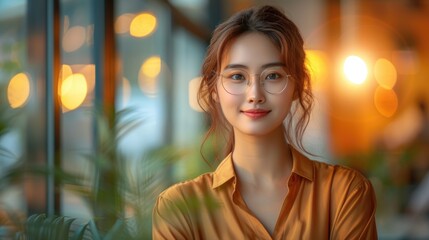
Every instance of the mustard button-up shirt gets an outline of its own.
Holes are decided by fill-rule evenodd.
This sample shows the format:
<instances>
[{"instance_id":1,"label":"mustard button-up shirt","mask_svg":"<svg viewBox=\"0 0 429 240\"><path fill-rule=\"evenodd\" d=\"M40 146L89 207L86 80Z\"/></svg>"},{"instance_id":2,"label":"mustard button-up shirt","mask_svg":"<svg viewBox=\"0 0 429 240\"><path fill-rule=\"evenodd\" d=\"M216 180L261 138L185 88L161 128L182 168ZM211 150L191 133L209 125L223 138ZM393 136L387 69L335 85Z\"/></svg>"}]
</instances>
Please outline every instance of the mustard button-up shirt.
<instances>
[{"instance_id":1,"label":"mustard button-up shirt","mask_svg":"<svg viewBox=\"0 0 429 240\"><path fill-rule=\"evenodd\" d=\"M375 216L376 201L373 189L369 181L357 171L341 166L335 166L311 160L293 149L293 166L291 175L288 181L289 190L279 215L273 235L269 234L262 224L247 207L236 186L237 180L232 161L231 155L227 156L213 173L206 173L192 180L176 184L161 193L153 210L153 239L321 239L377 239Z\"/></svg>"}]
</instances>

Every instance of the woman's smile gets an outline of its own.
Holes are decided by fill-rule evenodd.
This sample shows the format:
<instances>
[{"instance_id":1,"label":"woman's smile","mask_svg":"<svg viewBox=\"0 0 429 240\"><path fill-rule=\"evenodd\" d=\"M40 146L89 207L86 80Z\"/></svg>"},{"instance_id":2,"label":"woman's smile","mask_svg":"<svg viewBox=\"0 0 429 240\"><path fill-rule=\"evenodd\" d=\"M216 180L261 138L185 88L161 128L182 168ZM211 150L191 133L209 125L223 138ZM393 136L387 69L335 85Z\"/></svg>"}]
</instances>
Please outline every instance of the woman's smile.
<instances>
[{"instance_id":1,"label":"woman's smile","mask_svg":"<svg viewBox=\"0 0 429 240\"><path fill-rule=\"evenodd\" d=\"M248 109L246 110L242 110L241 112L248 117L253 119L257 119L262 118L268 115L271 111L272 110L258 109Z\"/></svg>"}]
</instances>

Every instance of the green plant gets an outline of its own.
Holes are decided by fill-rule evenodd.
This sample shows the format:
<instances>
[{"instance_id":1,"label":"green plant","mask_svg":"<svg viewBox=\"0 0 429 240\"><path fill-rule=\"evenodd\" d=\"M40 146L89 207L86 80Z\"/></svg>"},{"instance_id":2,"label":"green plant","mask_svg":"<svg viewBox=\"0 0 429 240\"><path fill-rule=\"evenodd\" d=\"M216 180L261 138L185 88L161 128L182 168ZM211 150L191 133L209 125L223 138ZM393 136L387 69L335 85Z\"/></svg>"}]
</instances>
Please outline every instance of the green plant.
<instances>
[{"instance_id":1,"label":"green plant","mask_svg":"<svg viewBox=\"0 0 429 240\"><path fill-rule=\"evenodd\" d=\"M149 151L134 162L129 161L118 151L118 143L122 138L145 120L135 114L135 110L126 109L117 112L113 118L113 126L110 126L107 116L99 113L95 114L98 131L97 137L99 145L96 152L89 154L84 154L85 158L92 166L95 178L88 182L88 176L65 171L61 167L53 168L48 168L44 166L30 164L22 159L8 169L0 178L0 190L8 185L19 182L26 176L40 176L47 177L51 176L60 181L62 187L74 191L86 200L94 215L91 220L77 219L66 216L48 216L44 214L37 214L29 217L23 222L19 220L13 222L16 233L16 239L101 239L105 240L114 239L151 239L151 212L156 196L171 182L166 182L165 176L169 171L170 165L189 152L174 146L163 146ZM8 213L10 218L14 215Z\"/></svg>"},{"instance_id":2,"label":"green plant","mask_svg":"<svg viewBox=\"0 0 429 240\"><path fill-rule=\"evenodd\" d=\"M65 217L48 217L44 214L40 214L36 215L33 215L28 218L25 224L26 233L18 233L15 239L19 240L30 239L28 240L57 239L69 239L70 228L72 224L75 219L72 218L68 219ZM83 239L75 237L76 236L83 236L84 229L76 232L74 238Z\"/></svg>"},{"instance_id":3,"label":"green plant","mask_svg":"<svg viewBox=\"0 0 429 240\"><path fill-rule=\"evenodd\" d=\"M77 220L76 218L71 218L63 216L54 216L48 217L44 214L35 214L28 218L25 223L25 231L20 232L16 235L15 240L36 240L59 239L81 240L86 239L100 240L129 239L133 239L133 237L129 235L125 221L118 219L111 229L102 238L93 220L91 220L86 223L74 224Z\"/></svg>"}]
</instances>

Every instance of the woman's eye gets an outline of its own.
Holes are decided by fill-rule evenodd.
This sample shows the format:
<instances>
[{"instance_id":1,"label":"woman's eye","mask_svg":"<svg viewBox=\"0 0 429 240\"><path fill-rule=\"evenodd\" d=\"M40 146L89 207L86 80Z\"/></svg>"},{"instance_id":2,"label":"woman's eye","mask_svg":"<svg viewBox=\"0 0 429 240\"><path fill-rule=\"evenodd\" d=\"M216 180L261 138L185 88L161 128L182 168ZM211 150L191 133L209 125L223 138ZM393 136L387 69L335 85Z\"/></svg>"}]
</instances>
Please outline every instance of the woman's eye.
<instances>
[{"instance_id":1,"label":"woman's eye","mask_svg":"<svg viewBox=\"0 0 429 240\"><path fill-rule=\"evenodd\" d=\"M279 74L275 73L271 73L267 75L265 79L270 80L275 80L281 78L281 76Z\"/></svg>"},{"instance_id":2,"label":"woman's eye","mask_svg":"<svg viewBox=\"0 0 429 240\"><path fill-rule=\"evenodd\" d=\"M245 77L241 74L233 74L229 77L233 80L245 80Z\"/></svg>"}]
</instances>

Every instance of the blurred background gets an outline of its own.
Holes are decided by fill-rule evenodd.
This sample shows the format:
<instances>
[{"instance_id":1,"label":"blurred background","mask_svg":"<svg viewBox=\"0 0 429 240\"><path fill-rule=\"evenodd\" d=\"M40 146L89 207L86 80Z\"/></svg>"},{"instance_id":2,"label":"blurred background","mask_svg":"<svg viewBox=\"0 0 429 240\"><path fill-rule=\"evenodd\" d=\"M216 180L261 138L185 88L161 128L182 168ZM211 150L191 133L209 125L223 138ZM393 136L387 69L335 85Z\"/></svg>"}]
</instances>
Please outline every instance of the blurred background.
<instances>
[{"instance_id":1,"label":"blurred background","mask_svg":"<svg viewBox=\"0 0 429 240\"><path fill-rule=\"evenodd\" d=\"M35 213L62 215L86 220L107 214L96 202L112 198L109 193L132 186L144 191L150 187L152 191L144 193L145 205L135 205L143 196L117 191L122 200L111 204L120 206L114 214L130 218L143 208L146 212L143 219L150 226L149 214L155 195L171 183L194 177L212 169L200 155L200 144L208 123L196 102L196 90L202 62L213 28L235 12L255 5L268 4L281 8L299 27L304 39L316 103L305 138L305 144L311 152L317 155L316 160L345 165L358 169L372 181L378 201L377 222L380 239L429 239L429 67L429 0L228 0L123 0L119 1L85 0L0 0L0 177L0 237L11 230L12 215L17 222ZM174 152L175 162L165 162L170 156L149 155L155 152ZM152 163L160 158L165 163L154 167ZM139 176L146 180L139 184ZM175 154L185 149L186 154Z\"/></svg>"}]
</instances>

